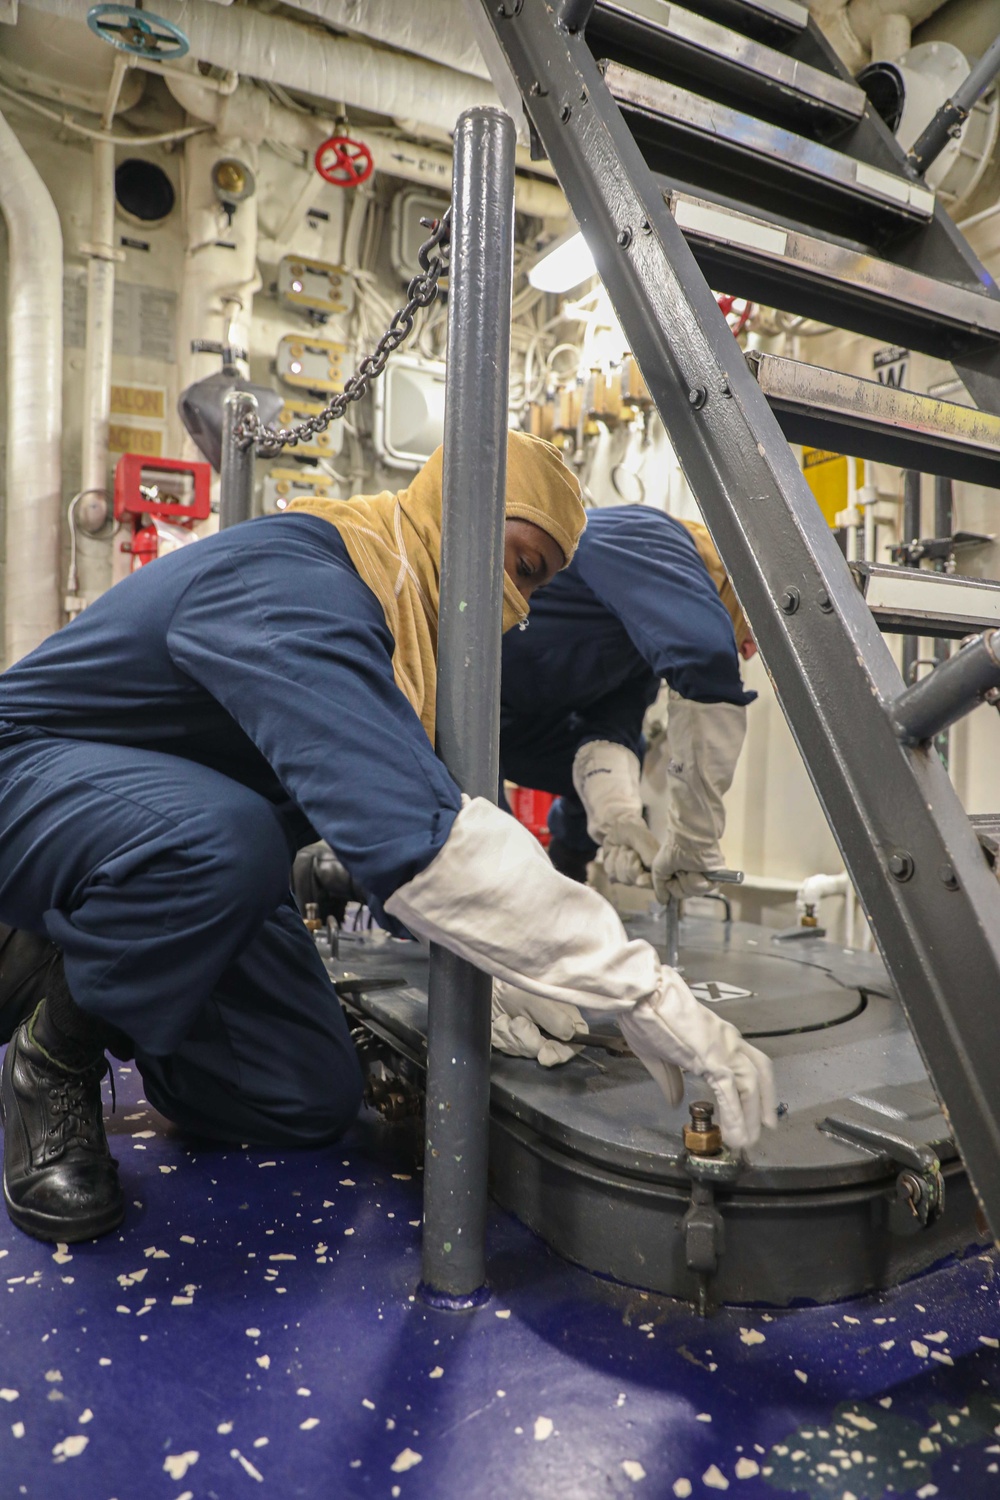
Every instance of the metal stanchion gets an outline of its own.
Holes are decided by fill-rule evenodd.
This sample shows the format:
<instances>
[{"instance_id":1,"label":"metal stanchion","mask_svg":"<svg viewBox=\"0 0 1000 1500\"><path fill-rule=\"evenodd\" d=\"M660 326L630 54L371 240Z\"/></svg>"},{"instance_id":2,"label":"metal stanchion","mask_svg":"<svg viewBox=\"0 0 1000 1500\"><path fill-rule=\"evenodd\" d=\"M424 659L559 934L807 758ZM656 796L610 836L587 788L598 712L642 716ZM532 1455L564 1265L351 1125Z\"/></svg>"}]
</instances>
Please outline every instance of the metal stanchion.
<instances>
[{"instance_id":1,"label":"metal stanchion","mask_svg":"<svg viewBox=\"0 0 1000 1500\"><path fill-rule=\"evenodd\" d=\"M258 403L253 395L245 391L233 390L226 395L224 403L219 523L220 530L250 518L252 511L255 453L253 444L242 445L235 435L245 415L258 415Z\"/></svg>"},{"instance_id":2,"label":"metal stanchion","mask_svg":"<svg viewBox=\"0 0 1000 1500\"><path fill-rule=\"evenodd\" d=\"M499 699L512 267L515 129L510 118L497 108L467 110L460 118L455 133L444 447L444 507L438 643L437 751L464 793L496 800L499 771ZM491 978L437 945L430 956L422 1297L442 1307L472 1307L485 1300L485 1244L490 1070Z\"/></svg>"}]
</instances>

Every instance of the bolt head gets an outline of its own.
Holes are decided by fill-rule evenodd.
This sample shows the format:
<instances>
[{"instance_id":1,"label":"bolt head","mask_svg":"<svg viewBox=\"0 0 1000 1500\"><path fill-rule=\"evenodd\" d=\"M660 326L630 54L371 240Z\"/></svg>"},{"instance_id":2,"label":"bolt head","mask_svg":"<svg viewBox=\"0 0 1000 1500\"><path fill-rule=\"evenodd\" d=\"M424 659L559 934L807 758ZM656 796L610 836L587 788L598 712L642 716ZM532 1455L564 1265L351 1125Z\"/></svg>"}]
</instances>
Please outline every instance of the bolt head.
<instances>
[{"instance_id":1,"label":"bolt head","mask_svg":"<svg viewBox=\"0 0 1000 1500\"><path fill-rule=\"evenodd\" d=\"M901 882L909 881L914 871L914 863L911 855L905 851L894 851L887 860L887 867L894 878Z\"/></svg>"},{"instance_id":2,"label":"bolt head","mask_svg":"<svg viewBox=\"0 0 1000 1500\"><path fill-rule=\"evenodd\" d=\"M690 405L695 409L701 409L704 405L707 399L707 392L705 388L699 386L689 389L688 396Z\"/></svg>"},{"instance_id":3,"label":"bolt head","mask_svg":"<svg viewBox=\"0 0 1000 1500\"><path fill-rule=\"evenodd\" d=\"M800 603L800 594L798 589L793 587L789 587L782 592L779 602L781 610L787 614L792 614L796 612Z\"/></svg>"}]
</instances>

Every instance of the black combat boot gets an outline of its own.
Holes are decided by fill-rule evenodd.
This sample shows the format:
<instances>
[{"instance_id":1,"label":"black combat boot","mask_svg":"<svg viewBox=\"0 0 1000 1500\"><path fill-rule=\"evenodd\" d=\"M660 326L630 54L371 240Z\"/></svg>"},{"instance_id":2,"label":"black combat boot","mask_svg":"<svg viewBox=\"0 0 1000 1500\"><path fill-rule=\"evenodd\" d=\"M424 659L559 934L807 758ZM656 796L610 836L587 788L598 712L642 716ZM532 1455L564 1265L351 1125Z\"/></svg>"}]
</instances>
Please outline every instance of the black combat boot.
<instances>
[{"instance_id":1,"label":"black combat boot","mask_svg":"<svg viewBox=\"0 0 1000 1500\"><path fill-rule=\"evenodd\" d=\"M95 1238L116 1229L124 1217L125 1201L104 1129L101 1084L108 1067L104 1054L106 1027L74 1005L59 963L53 971L49 994L16 1030L5 1055L0 1083L0 1105L5 1127L3 1175L4 1199L13 1224L42 1240L72 1242Z\"/></svg>"},{"instance_id":2,"label":"black combat boot","mask_svg":"<svg viewBox=\"0 0 1000 1500\"><path fill-rule=\"evenodd\" d=\"M46 992L46 983L60 952L49 940L34 933L0 924L0 1045L9 1042L17 1026L31 1015Z\"/></svg>"}]
</instances>

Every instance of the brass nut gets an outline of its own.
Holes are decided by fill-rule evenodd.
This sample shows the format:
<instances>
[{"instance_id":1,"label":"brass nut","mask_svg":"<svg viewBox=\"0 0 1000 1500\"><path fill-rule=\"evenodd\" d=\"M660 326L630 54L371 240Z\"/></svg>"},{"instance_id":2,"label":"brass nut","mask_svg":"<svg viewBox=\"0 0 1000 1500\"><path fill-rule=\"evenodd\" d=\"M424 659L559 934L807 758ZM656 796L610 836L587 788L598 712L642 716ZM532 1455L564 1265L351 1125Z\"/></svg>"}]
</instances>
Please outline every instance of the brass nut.
<instances>
[{"instance_id":1,"label":"brass nut","mask_svg":"<svg viewBox=\"0 0 1000 1500\"><path fill-rule=\"evenodd\" d=\"M685 1125L683 1132L683 1141L685 1149L692 1155L699 1156L714 1156L720 1154L723 1145L721 1131L718 1126L712 1126L706 1130L698 1130L690 1125Z\"/></svg>"}]
</instances>

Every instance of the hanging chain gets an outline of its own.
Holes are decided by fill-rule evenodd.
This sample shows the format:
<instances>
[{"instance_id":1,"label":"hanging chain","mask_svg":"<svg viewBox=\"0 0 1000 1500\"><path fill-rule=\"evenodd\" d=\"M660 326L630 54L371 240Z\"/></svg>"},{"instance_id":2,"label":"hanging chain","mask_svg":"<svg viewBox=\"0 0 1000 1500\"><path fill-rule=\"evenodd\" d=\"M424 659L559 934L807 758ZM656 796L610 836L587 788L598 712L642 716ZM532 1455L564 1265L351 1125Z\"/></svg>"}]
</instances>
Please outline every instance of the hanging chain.
<instances>
[{"instance_id":1,"label":"hanging chain","mask_svg":"<svg viewBox=\"0 0 1000 1500\"><path fill-rule=\"evenodd\" d=\"M433 232L421 246L417 256L422 271L409 282L406 305L396 311L388 328L379 340L373 352L363 358L340 392L333 396L322 411L288 428L273 429L265 426L256 414L248 414L240 423L237 436L243 448L255 443L258 456L270 457L303 441L308 442L332 422L344 417L350 405L365 395L372 381L381 375L390 355L399 348L412 332L416 312L431 305L438 295L440 278L448 271L451 210L449 206L440 220L421 219L421 224Z\"/></svg>"}]
</instances>

